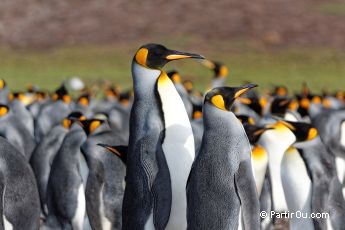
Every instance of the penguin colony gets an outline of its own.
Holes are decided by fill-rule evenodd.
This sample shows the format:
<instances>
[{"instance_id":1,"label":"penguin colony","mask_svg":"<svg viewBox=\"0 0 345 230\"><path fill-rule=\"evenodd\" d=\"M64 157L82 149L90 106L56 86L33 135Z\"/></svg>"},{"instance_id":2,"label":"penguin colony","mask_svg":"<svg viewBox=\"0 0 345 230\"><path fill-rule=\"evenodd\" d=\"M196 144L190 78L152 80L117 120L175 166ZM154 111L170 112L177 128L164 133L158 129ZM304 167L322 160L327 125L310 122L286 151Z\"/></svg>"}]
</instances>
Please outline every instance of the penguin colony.
<instances>
[{"instance_id":1,"label":"penguin colony","mask_svg":"<svg viewBox=\"0 0 345 230\"><path fill-rule=\"evenodd\" d=\"M235 87L226 86L228 70L222 63L211 61L198 54L176 51L157 44L148 44L137 49L132 62L133 90L122 91L108 84L90 86L81 90L78 99L73 99L63 83L52 95L31 85L26 92L11 92L4 79L0 81L0 213L0 229L87 230L109 230L113 229L136 230L171 230L274 229L280 218L270 213L301 212L308 218L289 217L289 229L345 229L345 95L343 91L332 94L326 92L322 95L313 94L305 84L301 93L289 94L285 86L277 86L271 92L259 95L254 88L258 86L250 83ZM168 62L180 59L195 59L214 72L214 76L207 92L196 91L191 80L183 81L176 70L167 73L162 69ZM329 213L325 218L310 218L311 213ZM267 212L267 216L260 216L260 212Z\"/></svg>"}]
</instances>

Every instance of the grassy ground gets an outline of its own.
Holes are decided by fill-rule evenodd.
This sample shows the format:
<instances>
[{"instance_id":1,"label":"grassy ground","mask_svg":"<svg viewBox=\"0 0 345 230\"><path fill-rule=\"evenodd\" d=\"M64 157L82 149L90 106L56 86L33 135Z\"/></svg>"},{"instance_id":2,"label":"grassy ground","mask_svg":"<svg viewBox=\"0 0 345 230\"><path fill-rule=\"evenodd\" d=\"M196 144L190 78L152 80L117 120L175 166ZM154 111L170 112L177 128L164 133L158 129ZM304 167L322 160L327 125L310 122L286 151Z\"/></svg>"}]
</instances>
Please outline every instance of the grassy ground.
<instances>
[{"instance_id":1,"label":"grassy ground","mask_svg":"<svg viewBox=\"0 0 345 230\"><path fill-rule=\"evenodd\" d=\"M240 48L226 47L220 51L214 48L195 48L191 48L184 44L176 45L172 43L172 47L201 53L212 60L219 60L227 64L230 70L229 85L239 84L246 80L259 84L261 90L270 87L275 84L284 84L293 90L300 89L302 81L306 81L311 88L318 91L324 88L331 89L345 89L345 54L338 51L321 49L288 49L270 50L251 48ZM0 48L0 78L4 78L13 90L23 89L29 83L37 84L42 88L52 90L63 80L73 76L79 76L89 82L99 79L107 79L119 84L125 88L131 86L130 64L132 56L138 45L107 45L103 46L84 46L59 48L47 51L21 50L12 50L5 48ZM183 76L193 79L199 88L205 87L209 84L212 73L198 62L187 60L168 64L165 69L178 68Z\"/></svg>"}]
</instances>

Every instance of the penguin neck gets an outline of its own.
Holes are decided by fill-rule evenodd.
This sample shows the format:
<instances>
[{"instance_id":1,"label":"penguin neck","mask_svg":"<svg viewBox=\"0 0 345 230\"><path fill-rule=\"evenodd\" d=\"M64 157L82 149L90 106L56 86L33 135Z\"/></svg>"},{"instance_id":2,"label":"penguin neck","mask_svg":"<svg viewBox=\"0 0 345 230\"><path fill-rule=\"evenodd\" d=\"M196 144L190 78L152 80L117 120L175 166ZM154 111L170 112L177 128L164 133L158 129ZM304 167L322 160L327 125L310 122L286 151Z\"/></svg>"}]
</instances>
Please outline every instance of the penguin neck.
<instances>
[{"instance_id":1,"label":"penguin neck","mask_svg":"<svg viewBox=\"0 0 345 230\"><path fill-rule=\"evenodd\" d=\"M279 132L278 136L277 133L278 131L271 131L269 130L262 134L260 138L258 143L262 146L263 146L270 156L270 158L279 159L279 162L275 162L280 164L282 158L285 152L296 140L296 138L292 132L288 131L280 131Z\"/></svg>"},{"instance_id":2,"label":"penguin neck","mask_svg":"<svg viewBox=\"0 0 345 230\"><path fill-rule=\"evenodd\" d=\"M217 135L217 140L222 141L228 142L229 136L233 136L237 137L246 138L247 140L243 126L232 112L222 110L217 108L208 102L206 102L203 107L203 108L204 134ZM248 148L250 148L249 140L248 142ZM213 138L209 141L214 141ZM205 141L210 139L206 138Z\"/></svg>"},{"instance_id":3,"label":"penguin neck","mask_svg":"<svg viewBox=\"0 0 345 230\"><path fill-rule=\"evenodd\" d=\"M162 71L158 69L152 69L146 68L138 64L134 61L132 63L132 71L135 100L139 100L143 98L152 98L154 95L156 82Z\"/></svg>"}]
</instances>

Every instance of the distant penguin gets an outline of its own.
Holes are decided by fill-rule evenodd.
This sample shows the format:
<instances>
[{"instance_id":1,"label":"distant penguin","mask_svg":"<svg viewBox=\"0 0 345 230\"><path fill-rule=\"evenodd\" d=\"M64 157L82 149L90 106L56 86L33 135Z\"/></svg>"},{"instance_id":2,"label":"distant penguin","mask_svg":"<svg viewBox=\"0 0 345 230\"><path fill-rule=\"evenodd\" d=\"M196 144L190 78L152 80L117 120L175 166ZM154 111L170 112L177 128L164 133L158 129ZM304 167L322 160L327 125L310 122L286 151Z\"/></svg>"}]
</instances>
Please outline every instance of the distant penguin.
<instances>
[{"instance_id":1,"label":"distant penguin","mask_svg":"<svg viewBox=\"0 0 345 230\"><path fill-rule=\"evenodd\" d=\"M0 79L0 103L3 104L7 104L8 102L8 100L9 90L5 81L6 80Z\"/></svg>"},{"instance_id":2,"label":"distant penguin","mask_svg":"<svg viewBox=\"0 0 345 230\"><path fill-rule=\"evenodd\" d=\"M203 64L214 72L214 74L211 85L211 88L220 87L225 86L228 73L228 68L223 64L219 62L216 62L207 60L203 60L202 62Z\"/></svg>"},{"instance_id":3,"label":"distant penguin","mask_svg":"<svg viewBox=\"0 0 345 230\"><path fill-rule=\"evenodd\" d=\"M196 158L191 171L187 187L188 207L187 212L188 226L188 230L196 229L200 230L205 229L237 229L239 225L243 225L244 229L260 229L259 213L260 209L251 162L251 151L249 143L243 127L240 122L230 110L235 99L256 85L248 84L237 88L223 87L213 89L206 94L203 110L204 124L204 133L201 146L200 151Z\"/></svg>"},{"instance_id":4,"label":"distant penguin","mask_svg":"<svg viewBox=\"0 0 345 230\"><path fill-rule=\"evenodd\" d=\"M281 164L281 171L280 173L285 196L287 205L290 212L293 213L301 212L308 217L312 212L312 181L309 169L304 161L303 156L293 145L284 154ZM291 131L295 136L295 141L299 142L304 141L311 140L317 136L317 130L310 124L298 122L288 122ZM308 230L313 230L314 228L313 220L310 218L299 218L295 216L290 219L290 229L295 230L303 229Z\"/></svg>"},{"instance_id":5,"label":"distant penguin","mask_svg":"<svg viewBox=\"0 0 345 230\"><path fill-rule=\"evenodd\" d=\"M47 134L37 146L34 151L30 160L30 163L33 170L36 178L40 196L41 204L41 209L45 217L48 213L46 199L46 194L49 177L51 169L51 166L56 155L61 146L63 140L65 136L68 132L74 122L78 120L82 120L87 119L79 112L72 112L68 117L63 120L62 124L55 127Z\"/></svg>"},{"instance_id":6,"label":"distant penguin","mask_svg":"<svg viewBox=\"0 0 345 230\"><path fill-rule=\"evenodd\" d=\"M37 143L55 126L60 124L64 118L68 116L71 111L70 105L72 100L68 93L68 91L63 84L59 89L56 90L52 97L52 101L49 103L44 105L40 110L35 121L35 136Z\"/></svg>"},{"instance_id":7,"label":"distant penguin","mask_svg":"<svg viewBox=\"0 0 345 230\"><path fill-rule=\"evenodd\" d=\"M21 121L16 117L8 106L0 104L0 135L7 139L16 149L18 149L26 158L28 162L34 149L36 145L34 138L27 129Z\"/></svg>"},{"instance_id":8,"label":"distant penguin","mask_svg":"<svg viewBox=\"0 0 345 230\"><path fill-rule=\"evenodd\" d=\"M24 93L20 92L18 93L14 93L10 95L13 95L11 100L10 101L9 106L13 112L16 117L23 123L32 136L34 136L34 119L32 115L28 109L26 107L25 100L26 97Z\"/></svg>"},{"instance_id":9,"label":"distant penguin","mask_svg":"<svg viewBox=\"0 0 345 230\"><path fill-rule=\"evenodd\" d=\"M85 192L82 175L81 154L80 148L86 139L86 135L83 129L79 125L75 123L67 134L66 134L61 146L53 161L49 178L46 196L47 196L48 214L45 225L48 229L65 229L82 230L83 228L84 222L86 215Z\"/></svg>"},{"instance_id":10,"label":"distant penguin","mask_svg":"<svg viewBox=\"0 0 345 230\"><path fill-rule=\"evenodd\" d=\"M4 138L0 137L0 191L1 195L0 204L0 214L1 218L0 223L0 229L35 230L39 229L40 219L40 203L35 178L26 158L23 156L7 141Z\"/></svg>"},{"instance_id":11,"label":"distant penguin","mask_svg":"<svg viewBox=\"0 0 345 230\"><path fill-rule=\"evenodd\" d=\"M185 229L187 224L186 217L186 198L185 189L188 176L194 157L194 141L188 116L182 101L169 77L160 69L168 62L174 60L188 58L202 59L203 57L199 55L170 50L159 44L148 44L141 47L136 53L132 62L132 72L134 84L134 100L130 118L130 134L127 161L126 185L123 203L123 229Z\"/></svg>"},{"instance_id":12,"label":"distant penguin","mask_svg":"<svg viewBox=\"0 0 345 230\"><path fill-rule=\"evenodd\" d=\"M97 122L93 125L89 127L92 129L88 131L88 137L86 141L82 146L81 149L87 159L89 170L85 191L86 197L86 206L89 219L92 228L102 230L121 229L122 225L122 203L124 192L125 178L126 168L120 156L117 157L107 152L114 148L107 148L107 150L97 145L101 143L108 145L127 146L128 144L124 139L119 131L112 131L105 120L103 123Z\"/></svg>"}]
</instances>

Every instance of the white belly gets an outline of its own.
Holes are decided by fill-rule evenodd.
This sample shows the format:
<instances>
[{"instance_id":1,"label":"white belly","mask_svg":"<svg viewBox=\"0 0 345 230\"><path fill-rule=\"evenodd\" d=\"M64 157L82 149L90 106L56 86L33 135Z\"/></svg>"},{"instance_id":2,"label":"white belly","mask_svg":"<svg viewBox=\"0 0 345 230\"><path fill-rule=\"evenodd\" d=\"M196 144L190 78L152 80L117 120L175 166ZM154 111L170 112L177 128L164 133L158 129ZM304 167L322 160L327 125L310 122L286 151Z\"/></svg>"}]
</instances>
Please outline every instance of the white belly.
<instances>
[{"instance_id":1,"label":"white belly","mask_svg":"<svg viewBox=\"0 0 345 230\"><path fill-rule=\"evenodd\" d=\"M170 217L166 228L167 230L176 229L186 229L187 225L186 216L187 203L186 196L186 185L190 170L195 157L194 140L193 134L190 122L185 108L183 102L170 79L163 76L164 80L158 80L158 89L162 103L163 113L164 111L165 131L165 138L162 146L170 173L172 192L172 201Z\"/></svg>"},{"instance_id":2,"label":"white belly","mask_svg":"<svg viewBox=\"0 0 345 230\"><path fill-rule=\"evenodd\" d=\"M72 225L74 230L83 230L83 225L86 212L86 205L84 188L83 184L81 184L78 190L78 200L76 212L72 220Z\"/></svg>"},{"instance_id":3,"label":"white belly","mask_svg":"<svg viewBox=\"0 0 345 230\"><path fill-rule=\"evenodd\" d=\"M343 122L341 123L340 136L340 143L344 148L345 146L345 122Z\"/></svg>"},{"instance_id":4,"label":"white belly","mask_svg":"<svg viewBox=\"0 0 345 230\"><path fill-rule=\"evenodd\" d=\"M281 170L282 186L283 184L284 192L285 196L290 213L300 211L305 217L307 214L307 218L300 218L292 217L290 225L291 229L314 230L312 218L308 218L311 213L311 203L312 185L305 163L296 148L292 148L285 153L282 161Z\"/></svg>"},{"instance_id":5,"label":"white belly","mask_svg":"<svg viewBox=\"0 0 345 230\"><path fill-rule=\"evenodd\" d=\"M100 201L99 212L101 220L102 228L102 230L111 230L112 228L112 224L106 216L105 213L104 209L104 205L103 194L104 184L103 184L101 189L100 192Z\"/></svg>"}]
</instances>

